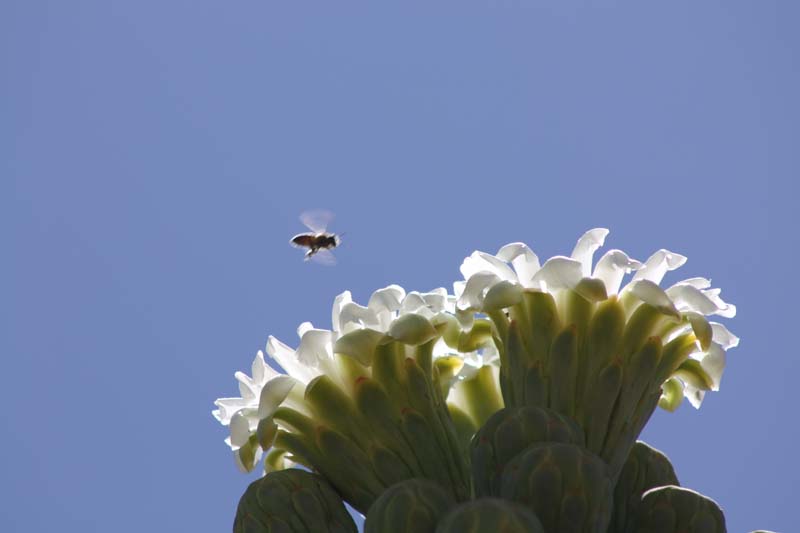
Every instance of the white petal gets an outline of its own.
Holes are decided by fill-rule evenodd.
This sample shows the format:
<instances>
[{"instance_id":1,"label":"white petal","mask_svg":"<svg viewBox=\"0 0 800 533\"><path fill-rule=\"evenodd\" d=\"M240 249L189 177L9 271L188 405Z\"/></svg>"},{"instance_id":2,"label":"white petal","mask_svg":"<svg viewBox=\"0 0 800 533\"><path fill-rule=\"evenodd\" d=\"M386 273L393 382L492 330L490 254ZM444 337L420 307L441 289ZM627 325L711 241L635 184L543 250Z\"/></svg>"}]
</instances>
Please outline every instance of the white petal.
<instances>
[{"instance_id":1,"label":"white petal","mask_svg":"<svg viewBox=\"0 0 800 533\"><path fill-rule=\"evenodd\" d=\"M707 350L711 345L713 337L713 331L711 325L702 314L694 312L687 312L686 315L690 323L694 334L703 350Z\"/></svg>"},{"instance_id":2,"label":"white petal","mask_svg":"<svg viewBox=\"0 0 800 533\"><path fill-rule=\"evenodd\" d=\"M600 279L585 277L580 280L580 282L574 286L574 291L590 301L598 302L608 299L608 294L604 282Z\"/></svg>"},{"instance_id":3,"label":"white petal","mask_svg":"<svg viewBox=\"0 0 800 533\"><path fill-rule=\"evenodd\" d=\"M561 256L556 256L547 260L540 270L535 274L532 280L532 286L544 291L548 291L566 288L573 288L579 283L583 276L583 270L582 263L577 260Z\"/></svg>"},{"instance_id":4,"label":"white petal","mask_svg":"<svg viewBox=\"0 0 800 533\"><path fill-rule=\"evenodd\" d=\"M676 284L665 291L678 309L682 311L694 311L707 316L718 312L719 308L713 301L700 290L690 285Z\"/></svg>"},{"instance_id":5,"label":"white petal","mask_svg":"<svg viewBox=\"0 0 800 533\"><path fill-rule=\"evenodd\" d=\"M606 291L609 295L617 294L619 290L624 275L629 273L642 267L642 263L628 257L626 253L620 250L610 250L600 258L593 272L593 277L600 279L605 283Z\"/></svg>"},{"instance_id":6,"label":"white petal","mask_svg":"<svg viewBox=\"0 0 800 533\"><path fill-rule=\"evenodd\" d=\"M297 334L299 338L302 338L305 333L310 330L314 329L314 325L310 322L303 322L298 326L297 330Z\"/></svg>"},{"instance_id":7,"label":"white petal","mask_svg":"<svg viewBox=\"0 0 800 533\"><path fill-rule=\"evenodd\" d=\"M265 382L265 375L269 368L266 364L263 357L263 353L259 350L256 355L252 364L251 368L252 378L255 383L262 384Z\"/></svg>"},{"instance_id":8,"label":"white petal","mask_svg":"<svg viewBox=\"0 0 800 533\"><path fill-rule=\"evenodd\" d=\"M261 386L271 379L282 374L267 364L265 360L263 351L259 350L258 351L252 365L253 381Z\"/></svg>"},{"instance_id":9,"label":"white petal","mask_svg":"<svg viewBox=\"0 0 800 533\"><path fill-rule=\"evenodd\" d=\"M685 383L684 391L684 395L695 409L699 409L703 401L706 391L699 389Z\"/></svg>"},{"instance_id":10,"label":"white petal","mask_svg":"<svg viewBox=\"0 0 800 533\"><path fill-rule=\"evenodd\" d=\"M723 301L720 296L721 289L711 289L703 291L703 294L713 301L718 308L717 315L727 318L733 318L736 314L736 306Z\"/></svg>"},{"instance_id":11,"label":"white petal","mask_svg":"<svg viewBox=\"0 0 800 533\"><path fill-rule=\"evenodd\" d=\"M571 258L580 262L582 266L582 277L587 277L591 275L592 265L592 259L595 251L603 245L609 230L604 228L596 228L586 232L585 234L581 236L571 254Z\"/></svg>"},{"instance_id":12,"label":"white petal","mask_svg":"<svg viewBox=\"0 0 800 533\"><path fill-rule=\"evenodd\" d=\"M406 294L404 289L398 285L391 285L378 290L373 293L368 303L368 308L377 314L382 311L394 312L400 308L402 301Z\"/></svg>"},{"instance_id":13,"label":"white petal","mask_svg":"<svg viewBox=\"0 0 800 533\"><path fill-rule=\"evenodd\" d=\"M400 309L401 313L414 312L421 308L427 307L426 303L422 296L416 291L412 291L406 295L403 301Z\"/></svg>"},{"instance_id":14,"label":"white petal","mask_svg":"<svg viewBox=\"0 0 800 533\"><path fill-rule=\"evenodd\" d=\"M457 281L453 283L453 293L457 302L459 298L460 299L464 291L466 285L466 281Z\"/></svg>"},{"instance_id":15,"label":"white petal","mask_svg":"<svg viewBox=\"0 0 800 533\"><path fill-rule=\"evenodd\" d=\"M354 302L348 302L343 305L340 311L339 320L339 333L345 333L357 328L367 327L378 328L379 322L375 310L360 305Z\"/></svg>"},{"instance_id":16,"label":"white petal","mask_svg":"<svg viewBox=\"0 0 800 533\"><path fill-rule=\"evenodd\" d=\"M437 312L445 311L447 307L448 297L447 290L444 288L438 288L429 292L423 293L420 296L424 299L425 303L432 311Z\"/></svg>"},{"instance_id":17,"label":"white petal","mask_svg":"<svg viewBox=\"0 0 800 533\"><path fill-rule=\"evenodd\" d=\"M220 408L212 413L219 420L222 425L229 425L232 417L234 414L243 408L248 407L252 407L252 402L249 402L241 398L220 398L213 403Z\"/></svg>"},{"instance_id":18,"label":"white petal","mask_svg":"<svg viewBox=\"0 0 800 533\"><path fill-rule=\"evenodd\" d=\"M296 353L297 358L301 363L311 367L318 368L331 359L332 353L332 335L329 330L311 329L304 333Z\"/></svg>"},{"instance_id":19,"label":"white petal","mask_svg":"<svg viewBox=\"0 0 800 533\"><path fill-rule=\"evenodd\" d=\"M497 257L501 260L512 264L519 280L523 287L529 287L533 277L540 268L540 263L537 255L526 245L518 242L505 245L497 252Z\"/></svg>"},{"instance_id":20,"label":"white petal","mask_svg":"<svg viewBox=\"0 0 800 533\"><path fill-rule=\"evenodd\" d=\"M258 394L260 390L260 385L255 384L252 379L243 372L237 371L234 375L239 382L239 390L243 399L248 400L254 399Z\"/></svg>"},{"instance_id":21,"label":"white petal","mask_svg":"<svg viewBox=\"0 0 800 533\"><path fill-rule=\"evenodd\" d=\"M480 309L482 305L485 291L502 280L492 272L484 271L475 273L470 276L458 301L457 307L463 310L471 308Z\"/></svg>"},{"instance_id":22,"label":"white petal","mask_svg":"<svg viewBox=\"0 0 800 533\"><path fill-rule=\"evenodd\" d=\"M700 277L695 277L677 282L680 284L690 285L698 289L708 289L711 285L711 281L706 278Z\"/></svg>"},{"instance_id":23,"label":"white petal","mask_svg":"<svg viewBox=\"0 0 800 533\"><path fill-rule=\"evenodd\" d=\"M239 411L232 417L230 422L231 442L231 447L241 447L247 442L251 434L250 427L250 421L248 417L243 414L243 411Z\"/></svg>"},{"instance_id":24,"label":"white petal","mask_svg":"<svg viewBox=\"0 0 800 533\"><path fill-rule=\"evenodd\" d=\"M479 251L475 251L469 257L465 258L460 267L460 270L465 280L468 280L474 275L480 272L491 272L501 279L512 281L516 281L517 277L513 270L503 261L492 255Z\"/></svg>"},{"instance_id":25,"label":"white petal","mask_svg":"<svg viewBox=\"0 0 800 533\"><path fill-rule=\"evenodd\" d=\"M629 286L632 294L651 306L655 307L663 312L674 316L679 317L679 313L665 291L658 286L655 282L648 280L639 280L632 282Z\"/></svg>"},{"instance_id":26,"label":"white petal","mask_svg":"<svg viewBox=\"0 0 800 533\"><path fill-rule=\"evenodd\" d=\"M662 249L655 253L647 260L642 268L637 271L633 278L633 281L646 280L659 284L662 280L667 271L675 270L684 264L687 259L686 257L669 251L670 250Z\"/></svg>"},{"instance_id":27,"label":"white petal","mask_svg":"<svg viewBox=\"0 0 800 533\"><path fill-rule=\"evenodd\" d=\"M265 384L261 392L258 407L258 415L259 419L270 417L286 398L297 383L296 380L288 376L278 376Z\"/></svg>"},{"instance_id":28,"label":"white petal","mask_svg":"<svg viewBox=\"0 0 800 533\"><path fill-rule=\"evenodd\" d=\"M435 314L431 309L426 306L424 306L417 309L412 313L405 313L408 314L416 314L421 316L428 320L431 320Z\"/></svg>"},{"instance_id":29,"label":"white petal","mask_svg":"<svg viewBox=\"0 0 800 533\"><path fill-rule=\"evenodd\" d=\"M267 343L266 348L267 353L290 375L305 384L306 384L314 377L319 374L311 368L301 363L298 359L295 351L274 337L270 336Z\"/></svg>"},{"instance_id":30,"label":"white petal","mask_svg":"<svg viewBox=\"0 0 800 533\"><path fill-rule=\"evenodd\" d=\"M449 323L457 323L456 319L451 312L441 311L434 314L433 312L431 316L423 315L436 327Z\"/></svg>"},{"instance_id":31,"label":"white petal","mask_svg":"<svg viewBox=\"0 0 800 533\"><path fill-rule=\"evenodd\" d=\"M710 322L713 334L713 341L720 345L725 350L739 346L740 339L729 331L722 323Z\"/></svg>"},{"instance_id":32,"label":"white petal","mask_svg":"<svg viewBox=\"0 0 800 533\"><path fill-rule=\"evenodd\" d=\"M335 297L332 309L332 329L337 332L341 331L340 322L340 316L343 306L348 303L352 302L352 296L350 291L344 291Z\"/></svg>"},{"instance_id":33,"label":"white petal","mask_svg":"<svg viewBox=\"0 0 800 533\"><path fill-rule=\"evenodd\" d=\"M508 281L501 281L490 288L486 293L483 304L483 310L487 312L510 307L522 301L523 295L523 289L519 284Z\"/></svg>"},{"instance_id":34,"label":"white petal","mask_svg":"<svg viewBox=\"0 0 800 533\"><path fill-rule=\"evenodd\" d=\"M361 361L365 362L369 361L378 343L384 338L385 334L375 330L366 328L353 331L338 338L335 343L333 349L335 353L349 356Z\"/></svg>"},{"instance_id":35,"label":"white petal","mask_svg":"<svg viewBox=\"0 0 800 533\"><path fill-rule=\"evenodd\" d=\"M434 338L437 334L436 330L429 320L418 314L407 314L400 317L392 323L389 333L392 337L404 343L412 345L417 345L425 343Z\"/></svg>"},{"instance_id":36,"label":"white petal","mask_svg":"<svg viewBox=\"0 0 800 533\"><path fill-rule=\"evenodd\" d=\"M708 374L712 380L712 390L718 392L726 362L726 353L719 344L712 343L708 351L703 357L700 362L701 366Z\"/></svg>"},{"instance_id":37,"label":"white petal","mask_svg":"<svg viewBox=\"0 0 800 533\"><path fill-rule=\"evenodd\" d=\"M474 312L468 309L468 308L462 309L457 308L455 312L456 318L463 332L464 331L470 331L473 327L475 316Z\"/></svg>"}]
</instances>

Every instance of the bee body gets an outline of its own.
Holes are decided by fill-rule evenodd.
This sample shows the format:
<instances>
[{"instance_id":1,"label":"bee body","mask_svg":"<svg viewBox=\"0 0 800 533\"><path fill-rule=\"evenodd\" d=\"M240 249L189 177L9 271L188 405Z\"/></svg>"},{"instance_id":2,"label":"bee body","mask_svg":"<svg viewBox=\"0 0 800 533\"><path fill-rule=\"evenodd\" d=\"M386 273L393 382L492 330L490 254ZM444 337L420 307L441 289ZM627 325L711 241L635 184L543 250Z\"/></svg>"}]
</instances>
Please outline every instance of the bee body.
<instances>
[{"instance_id":1,"label":"bee body","mask_svg":"<svg viewBox=\"0 0 800 533\"><path fill-rule=\"evenodd\" d=\"M302 233L293 237L290 242L294 246L308 249L305 257L306 261L316 254L319 250L332 250L341 243L339 238L336 234L324 233Z\"/></svg>"},{"instance_id":2,"label":"bee body","mask_svg":"<svg viewBox=\"0 0 800 533\"><path fill-rule=\"evenodd\" d=\"M314 261L322 264L331 265L336 263L335 257L329 252L340 244L340 237L334 233L326 232L327 224L332 220L333 216L332 212L321 210L304 212L299 219L312 231L296 235L289 241L293 246L307 249L304 259L307 261L313 258Z\"/></svg>"}]
</instances>

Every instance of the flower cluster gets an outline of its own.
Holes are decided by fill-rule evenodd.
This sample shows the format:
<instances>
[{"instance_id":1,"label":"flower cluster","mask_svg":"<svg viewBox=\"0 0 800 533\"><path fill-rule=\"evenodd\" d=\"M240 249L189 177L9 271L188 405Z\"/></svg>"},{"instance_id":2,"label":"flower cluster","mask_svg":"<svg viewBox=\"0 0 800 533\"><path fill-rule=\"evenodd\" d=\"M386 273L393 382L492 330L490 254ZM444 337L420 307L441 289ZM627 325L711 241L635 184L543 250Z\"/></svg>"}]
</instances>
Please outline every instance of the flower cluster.
<instances>
[{"instance_id":1,"label":"flower cluster","mask_svg":"<svg viewBox=\"0 0 800 533\"><path fill-rule=\"evenodd\" d=\"M384 488L395 481L417 476L431 478L453 489L453 497L462 497L469 490L463 451L464 439L449 422L451 415L443 399L456 382L472 378L458 352L448 346L447 339L456 344L476 335L462 332L455 315L455 299L443 288L424 293L406 291L393 284L372 294L366 307L353 301L350 292L341 293L334 301L331 330L320 329L307 322L298 327L299 345L295 350L273 337L269 337L265 353L287 373L281 375L266 364L264 353L259 351L254 361L252 377L237 372L242 398L219 398L214 416L232 429L229 441L240 469L251 471L267 450L266 470L285 468L296 462L325 473L344 493L350 493L352 503L365 509ZM346 455L353 460L344 468L340 459ZM352 478L363 481L354 487ZM470 424L463 432L475 431Z\"/></svg>"},{"instance_id":2,"label":"flower cluster","mask_svg":"<svg viewBox=\"0 0 800 533\"><path fill-rule=\"evenodd\" d=\"M640 262L620 250L609 250L594 264L593 255L604 243L608 230L592 229L579 239L570 256L555 256L542 263L525 243L509 243L493 255L477 251L464 259L460 269L464 280L455 282L453 294L442 288L427 292L407 292L395 284L373 292L366 306L355 303L347 290L335 298L329 331L304 322L298 329L299 344L295 350L270 335L264 352L257 352L250 376L236 372L241 397L217 399L214 416L230 429L229 443L241 470L252 470L266 451L265 470L279 470L298 463L323 474L355 508L367 509L386 487L404 479L421 478L437 481L458 502L470 494L468 441L492 414L505 407L550 408L576 421L585 432L587 449L601 457L618 473L637 436L657 405L673 411L684 397L698 409L706 392L719 390L727 350L738 345L738 338L709 316L732 317L736 311L705 278L689 278L662 289L664 274L683 265L687 257L662 249Z\"/></svg>"}]
</instances>

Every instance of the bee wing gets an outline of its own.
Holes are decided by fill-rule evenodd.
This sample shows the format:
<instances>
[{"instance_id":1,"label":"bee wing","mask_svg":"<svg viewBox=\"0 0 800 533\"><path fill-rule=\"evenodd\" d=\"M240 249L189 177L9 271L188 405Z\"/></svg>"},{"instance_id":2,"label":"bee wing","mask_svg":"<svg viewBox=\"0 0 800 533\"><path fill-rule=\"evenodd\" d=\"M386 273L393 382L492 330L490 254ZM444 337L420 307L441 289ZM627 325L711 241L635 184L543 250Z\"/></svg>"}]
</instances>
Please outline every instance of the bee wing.
<instances>
[{"instance_id":1,"label":"bee wing","mask_svg":"<svg viewBox=\"0 0 800 533\"><path fill-rule=\"evenodd\" d=\"M311 261L325 266L333 266L337 264L337 259L331 251L327 249L320 249L308 259Z\"/></svg>"},{"instance_id":2,"label":"bee wing","mask_svg":"<svg viewBox=\"0 0 800 533\"><path fill-rule=\"evenodd\" d=\"M314 240L314 235L305 233L307 234L299 234L295 236L290 240L290 244L295 247L301 248L303 247L310 248Z\"/></svg>"},{"instance_id":3,"label":"bee wing","mask_svg":"<svg viewBox=\"0 0 800 533\"><path fill-rule=\"evenodd\" d=\"M320 209L316 209L303 212L300 216L300 219L303 224L316 233L323 233L326 231L328 224L333 220L334 215L331 211Z\"/></svg>"}]
</instances>

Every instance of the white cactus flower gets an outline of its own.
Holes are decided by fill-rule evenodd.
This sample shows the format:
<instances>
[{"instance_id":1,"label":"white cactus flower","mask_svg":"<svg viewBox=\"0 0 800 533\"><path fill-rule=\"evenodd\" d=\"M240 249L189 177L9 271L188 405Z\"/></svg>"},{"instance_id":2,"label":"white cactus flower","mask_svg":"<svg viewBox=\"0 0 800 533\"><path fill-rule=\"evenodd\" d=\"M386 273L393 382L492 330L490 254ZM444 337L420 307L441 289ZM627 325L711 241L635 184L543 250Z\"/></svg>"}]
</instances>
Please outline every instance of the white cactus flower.
<instances>
[{"instance_id":1,"label":"white cactus flower","mask_svg":"<svg viewBox=\"0 0 800 533\"><path fill-rule=\"evenodd\" d=\"M587 232L579 239L570 256L555 256L541 264L537 255L524 243L513 243L503 246L494 256L477 250L465 259L460 268L464 281L453 284L460 312L496 312L521 302L524 291L537 291L551 293L557 302L562 302L563 291L573 291L596 303L616 295L625 304L628 316L643 302L684 322L666 334L666 340L693 327L698 338L697 350L689 356L699 362L711 381L710 390L717 390L725 364L725 351L736 345L730 343L730 333L720 325L712 328L705 317L716 315L727 318L735 316L736 307L721 300L719 289L711 288L710 281L704 278L689 278L664 289L659 285L667 272L678 268L686 262L686 257L664 249L658 251L643 263L631 258L622 250L609 250L593 265L594 254L604 243L608 230L598 227ZM689 374L678 374L685 395L696 408L700 405L704 392L692 383ZM632 273L632 280L623 286L624 276Z\"/></svg>"},{"instance_id":2,"label":"white cactus flower","mask_svg":"<svg viewBox=\"0 0 800 533\"><path fill-rule=\"evenodd\" d=\"M262 450L246 448L250 454L246 459L239 450L254 442L260 422L269 420L279 406L286 405L303 414L310 414L303 400L304 389L315 377L325 374L343 386L344 380L334 354L352 355L357 359L370 352L378 341L387 336L412 344L420 344L438 335L435 327L449 320L454 321L455 298L442 288L425 293L407 292L399 285L391 285L373 292L366 307L353 301L350 291L344 291L335 298L332 311L332 330L315 328L310 322L303 322L298 328L299 346L294 350L273 336L269 336L266 346L266 352L274 364L286 373L281 373L266 363L263 351L258 352L252 364L252 377L237 371L241 397L219 399L214 402L217 407L212 413L221 424L230 427L230 436L226 441L233 450L239 469L250 471L261 457ZM437 343L437 356L453 352L442 343Z\"/></svg>"}]
</instances>

